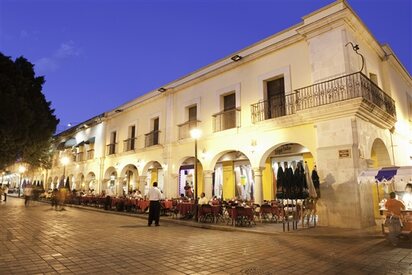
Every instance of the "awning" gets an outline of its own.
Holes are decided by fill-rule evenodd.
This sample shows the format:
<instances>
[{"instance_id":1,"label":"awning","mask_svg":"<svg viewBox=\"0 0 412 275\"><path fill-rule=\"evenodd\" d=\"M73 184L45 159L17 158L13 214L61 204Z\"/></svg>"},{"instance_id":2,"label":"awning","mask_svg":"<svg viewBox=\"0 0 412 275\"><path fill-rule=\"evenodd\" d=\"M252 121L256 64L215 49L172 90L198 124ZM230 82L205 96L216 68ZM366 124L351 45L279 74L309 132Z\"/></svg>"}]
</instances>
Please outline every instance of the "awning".
<instances>
[{"instance_id":1,"label":"awning","mask_svg":"<svg viewBox=\"0 0 412 275\"><path fill-rule=\"evenodd\" d=\"M384 180L388 181L390 180L396 175L399 168L400 167L390 167L386 168L382 168L382 169L378 171L377 175L375 177L378 181L382 181Z\"/></svg>"},{"instance_id":2,"label":"awning","mask_svg":"<svg viewBox=\"0 0 412 275\"><path fill-rule=\"evenodd\" d=\"M94 144L95 142L95 137L91 137L93 138L89 138L86 142L85 140L85 144Z\"/></svg>"},{"instance_id":3,"label":"awning","mask_svg":"<svg viewBox=\"0 0 412 275\"><path fill-rule=\"evenodd\" d=\"M66 140L64 144L65 148L69 148L75 146L77 144L76 139L72 138L67 140Z\"/></svg>"},{"instance_id":4,"label":"awning","mask_svg":"<svg viewBox=\"0 0 412 275\"><path fill-rule=\"evenodd\" d=\"M75 147L79 147L84 145L86 142L84 141L82 141L75 146Z\"/></svg>"}]
</instances>

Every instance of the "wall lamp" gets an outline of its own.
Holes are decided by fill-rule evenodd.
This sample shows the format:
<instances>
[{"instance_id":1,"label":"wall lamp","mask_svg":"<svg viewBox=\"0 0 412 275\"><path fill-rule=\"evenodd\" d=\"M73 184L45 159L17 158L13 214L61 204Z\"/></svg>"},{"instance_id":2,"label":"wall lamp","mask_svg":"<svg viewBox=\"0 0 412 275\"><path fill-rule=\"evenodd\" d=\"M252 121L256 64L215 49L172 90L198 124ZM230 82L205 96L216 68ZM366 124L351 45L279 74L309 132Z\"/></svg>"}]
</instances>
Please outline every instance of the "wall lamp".
<instances>
[{"instance_id":1,"label":"wall lamp","mask_svg":"<svg viewBox=\"0 0 412 275\"><path fill-rule=\"evenodd\" d=\"M235 55L231 57L231 61L232 60L236 62L242 59L243 58L239 55Z\"/></svg>"},{"instance_id":2,"label":"wall lamp","mask_svg":"<svg viewBox=\"0 0 412 275\"><path fill-rule=\"evenodd\" d=\"M163 87L159 88L158 91L162 93L166 91L167 89Z\"/></svg>"},{"instance_id":3,"label":"wall lamp","mask_svg":"<svg viewBox=\"0 0 412 275\"><path fill-rule=\"evenodd\" d=\"M119 113L123 111L122 109L117 109L116 108L115 113Z\"/></svg>"}]
</instances>

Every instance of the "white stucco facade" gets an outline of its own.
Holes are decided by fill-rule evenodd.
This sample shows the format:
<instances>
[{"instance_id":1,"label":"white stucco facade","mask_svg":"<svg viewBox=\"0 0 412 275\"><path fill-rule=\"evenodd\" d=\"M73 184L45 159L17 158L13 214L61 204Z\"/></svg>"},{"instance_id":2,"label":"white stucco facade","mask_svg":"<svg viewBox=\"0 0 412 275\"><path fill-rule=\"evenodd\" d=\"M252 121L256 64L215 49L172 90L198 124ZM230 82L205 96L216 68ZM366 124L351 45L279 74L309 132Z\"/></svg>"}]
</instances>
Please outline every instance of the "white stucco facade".
<instances>
[{"instance_id":1,"label":"white stucco facade","mask_svg":"<svg viewBox=\"0 0 412 275\"><path fill-rule=\"evenodd\" d=\"M388 47L379 44L345 1L338 1L303 18L301 23L236 53L243 58L236 62L227 57L164 86L165 92L153 91L106 113L85 127L78 127L59 134L58 143L73 138L80 144L93 138L94 157L70 162L65 169L65 176L70 175L79 186L88 186L91 180L95 182L94 189L98 192L105 190L113 183L113 192L120 194L124 183L144 191L146 185L155 180L160 181L165 197L178 197L180 192L181 166L193 165L194 139L181 137L189 120L188 108L196 106L196 125L203 132L198 142L198 158L201 168L198 178L199 191L204 191L209 198L215 193L217 164L223 167L223 187L226 180L236 182L237 173L230 175L227 168L252 170L254 201L275 199L276 193L267 170L269 162L296 156L296 160L306 160L311 171L316 163L321 183L321 197L318 201L319 225L359 228L373 224L373 209L370 205L371 193L369 189L358 185L356 178L363 169L374 166L400 165L412 165L412 141L411 120L412 78ZM256 119L258 102L268 101L267 82L283 77L285 105L283 115L267 118L267 109L262 109L263 118ZM378 106L366 98L365 89L359 96L347 97L352 88L348 83L356 85L363 81L372 87L370 77L376 77L377 86L393 99L396 107L396 116L386 107ZM236 119L234 127L222 127L215 122L229 123L225 113L224 96L234 94L235 109L231 109ZM47 174L47 183L63 176L63 167L57 160ZM361 60L348 42L359 45L359 52L365 57L365 65L360 75ZM298 144L303 151L288 153L285 145ZM383 143L387 153L374 149L376 139ZM234 194L238 191L225 189L221 195ZM91 144L75 147L86 152ZM108 144L115 144L113 152L108 153ZM311 96L300 97L309 91ZM135 136L130 135L134 125ZM149 133L158 132L157 138ZM346 77L353 74L356 80ZM73 149L66 147L66 154ZM133 140L133 147L128 140Z\"/></svg>"}]
</instances>

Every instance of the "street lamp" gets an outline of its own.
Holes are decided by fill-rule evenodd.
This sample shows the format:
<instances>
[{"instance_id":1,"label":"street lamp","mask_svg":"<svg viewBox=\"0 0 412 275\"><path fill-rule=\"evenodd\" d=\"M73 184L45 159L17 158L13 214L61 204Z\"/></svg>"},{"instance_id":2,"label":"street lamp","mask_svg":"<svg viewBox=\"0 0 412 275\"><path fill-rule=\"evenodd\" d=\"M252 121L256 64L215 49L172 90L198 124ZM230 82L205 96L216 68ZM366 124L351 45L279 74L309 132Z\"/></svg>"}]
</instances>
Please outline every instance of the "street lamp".
<instances>
[{"instance_id":1,"label":"street lamp","mask_svg":"<svg viewBox=\"0 0 412 275\"><path fill-rule=\"evenodd\" d=\"M195 190L195 211L196 222L198 219L198 208L197 210L198 202L198 182L197 171L198 173L197 164L197 142L201 135L201 131L199 129L195 128L190 131L190 134L193 139L194 139L195 143L195 151L194 170L194 180L195 186L194 184Z\"/></svg>"},{"instance_id":2,"label":"street lamp","mask_svg":"<svg viewBox=\"0 0 412 275\"><path fill-rule=\"evenodd\" d=\"M21 193L20 189L22 184L23 173L24 174L26 170L26 167L21 165L18 169L18 170L20 174L20 182L18 188L18 197L20 197L20 191Z\"/></svg>"},{"instance_id":3,"label":"street lamp","mask_svg":"<svg viewBox=\"0 0 412 275\"><path fill-rule=\"evenodd\" d=\"M69 158L67 156L63 156L60 161L61 161L61 162L63 165L63 182L65 182L65 172L66 166L69 162Z\"/></svg>"}]
</instances>

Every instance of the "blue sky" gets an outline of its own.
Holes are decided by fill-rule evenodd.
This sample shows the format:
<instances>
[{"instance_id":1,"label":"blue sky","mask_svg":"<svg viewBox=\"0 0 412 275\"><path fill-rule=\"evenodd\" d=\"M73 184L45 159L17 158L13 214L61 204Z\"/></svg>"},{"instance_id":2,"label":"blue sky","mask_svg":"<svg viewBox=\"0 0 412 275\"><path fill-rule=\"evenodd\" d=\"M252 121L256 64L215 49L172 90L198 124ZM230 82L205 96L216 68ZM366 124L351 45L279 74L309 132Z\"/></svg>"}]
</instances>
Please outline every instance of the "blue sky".
<instances>
[{"instance_id":1,"label":"blue sky","mask_svg":"<svg viewBox=\"0 0 412 275\"><path fill-rule=\"evenodd\" d=\"M35 64L36 75L45 75L46 83L43 90L61 121L58 131L63 130L68 122L78 123L115 107L241 49L300 22L302 17L332 2L331 0L189 0L59 0L0 0L0 51L14 58L22 55ZM388 43L408 70L412 72L412 0L349 0L348 2L369 28L380 43Z\"/></svg>"}]
</instances>

